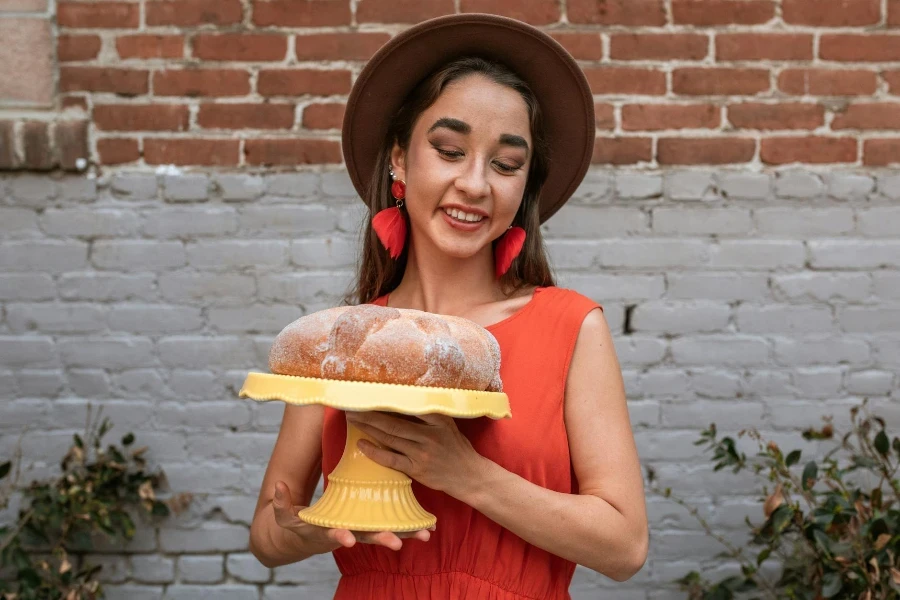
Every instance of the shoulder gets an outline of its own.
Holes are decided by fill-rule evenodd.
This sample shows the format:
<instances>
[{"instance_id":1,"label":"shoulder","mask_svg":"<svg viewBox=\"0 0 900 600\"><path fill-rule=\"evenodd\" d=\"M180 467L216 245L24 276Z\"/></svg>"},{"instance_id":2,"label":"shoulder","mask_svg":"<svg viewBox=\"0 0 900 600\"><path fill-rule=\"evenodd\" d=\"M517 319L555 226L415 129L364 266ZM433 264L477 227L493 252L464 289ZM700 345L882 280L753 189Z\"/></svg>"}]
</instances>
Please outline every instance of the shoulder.
<instances>
[{"instance_id":1,"label":"shoulder","mask_svg":"<svg viewBox=\"0 0 900 600\"><path fill-rule=\"evenodd\" d=\"M595 312L602 312L603 308L602 304L575 290L567 288L554 286L541 288L541 293L546 295L553 301L549 303L561 310L572 313L576 318L583 317L598 308L601 310Z\"/></svg>"}]
</instances>

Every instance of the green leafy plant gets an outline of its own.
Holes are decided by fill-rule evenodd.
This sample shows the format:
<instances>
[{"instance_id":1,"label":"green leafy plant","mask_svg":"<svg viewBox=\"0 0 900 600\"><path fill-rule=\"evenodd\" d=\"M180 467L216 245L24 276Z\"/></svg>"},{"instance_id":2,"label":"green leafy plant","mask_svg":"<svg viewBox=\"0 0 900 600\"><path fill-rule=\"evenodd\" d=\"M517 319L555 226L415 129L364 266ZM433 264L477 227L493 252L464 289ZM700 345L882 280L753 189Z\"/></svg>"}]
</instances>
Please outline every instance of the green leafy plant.
<instances>
[{"instance_id":1,"label":"green leafy plant","mask_svg":"<svg viewBox=\"0 0 900 600\"><path fill-rule=\"evenodd\" d=\"M801 435L807 440L833 440L835 445L818 460L803 461L801 449L784 452L774 442L765 440L755 428L739 431L757 442L758 451L752 458L739 451L733 437L719 438L714 423L694 442L711 452L715 470L730 469L734 474L747 470L764 479L762 513L766 520L756 525L745 519L752 532L746 548L737 547L715 532L692 505L657 485L654 470L647 469L652 489L686 508L708 533L727 548L721 555L739 562L741 572L711 583L695 570L676 581L692 600L727 600L732 598L886 600L900 600L900 483L896 477L900 460L900 438L891 435L883 418L870 414L866 401L850 409L850 431L839 435L828 416L823 427L806 429ZM762 567L769 561L781 577L768 577ZM867 478L875 484L859 481Z\"/></svg>"},{"instance_id":2,"label":"green leafy plant","mask_svg":"<svg viewBox=\"0 0 900 600\"><path fill-rule=\"evenodd\" d=\"M148 473L144 456L148 447L134 447L135 436L129 433L121 439L121 446L110 444L103 448L103 439L112 427L108 419L100 419L92 420L89 415L85 436L74 434L72 445L61 461L61 474L53 480L32 483L21 489L25 502L15 523L0 527L0 572L14 577L0 576L0 596L5 600L85 600L103 597L102 587L96 577L102 567L81 564L80 555L91 550L97 534L118 541L129 541L137 531L132 512L153 517L167 517L171 510L182 511L190 501L190 494L178 494L165 502L155 496L163 480L163 473ZM0 479L5 484L0 493L0 508L6 509L19 480L21 452L13 460L0 464Z\"/></svg>"}]
</instances>

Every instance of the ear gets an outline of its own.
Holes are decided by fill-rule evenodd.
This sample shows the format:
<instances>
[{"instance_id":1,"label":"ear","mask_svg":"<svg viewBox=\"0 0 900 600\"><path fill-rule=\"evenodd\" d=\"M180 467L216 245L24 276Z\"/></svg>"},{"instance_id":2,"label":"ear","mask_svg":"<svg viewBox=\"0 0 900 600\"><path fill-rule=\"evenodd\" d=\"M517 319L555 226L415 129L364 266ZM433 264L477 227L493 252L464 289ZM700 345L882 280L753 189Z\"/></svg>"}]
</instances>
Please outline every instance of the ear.
<instances>
[{"instance_id":1,"label":"ear","mask_svg":"<svg viewBox=\"0 0 900 600\"><path fill-rule=\"evenodd\" d=\"M406 152L401 148L397 142L395 142L390 153L391 164L395 176L400 180L406 181L405 165L406 157Z\"/></svg>"}]
</instances>

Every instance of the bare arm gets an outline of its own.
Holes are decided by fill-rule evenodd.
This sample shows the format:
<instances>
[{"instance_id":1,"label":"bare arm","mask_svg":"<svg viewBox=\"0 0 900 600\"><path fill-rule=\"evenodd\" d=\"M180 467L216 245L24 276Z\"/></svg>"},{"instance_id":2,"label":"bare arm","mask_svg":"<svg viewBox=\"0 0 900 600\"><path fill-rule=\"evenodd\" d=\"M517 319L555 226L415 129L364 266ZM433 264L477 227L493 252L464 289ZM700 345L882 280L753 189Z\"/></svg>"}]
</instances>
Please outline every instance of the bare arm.
<instances>
[{"instance_id":1,"label":"bare arm","mask_svg":"<svg viewBox=\"0 0 900 600\"><path fill-rule=\"evenodd\" d=\"M579 482L580 493L576 495L551 491L510 472L488 459L483 459L479 478L459 498L531 544L599 572L617 581L627 580L643 567L648 551L648 528L643 486L638 456L631 429L620 368L608 327L601 311L595 309L584 319L570 366L565 395L565 420L573 466Z\"/></svg>"}]
</instances>

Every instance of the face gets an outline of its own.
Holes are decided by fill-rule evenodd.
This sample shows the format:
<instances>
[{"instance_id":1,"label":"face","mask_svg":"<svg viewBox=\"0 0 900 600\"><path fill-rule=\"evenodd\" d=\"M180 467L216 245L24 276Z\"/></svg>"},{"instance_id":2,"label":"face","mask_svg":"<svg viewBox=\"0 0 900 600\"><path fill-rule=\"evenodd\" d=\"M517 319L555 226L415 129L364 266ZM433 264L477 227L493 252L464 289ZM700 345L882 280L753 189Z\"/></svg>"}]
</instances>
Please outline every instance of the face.
<instances>
[{"instance_id":1,"label":"face","mask_svg":"<svg viewBox=\"0 0 900 600\"><path fill-rule=\"evenodd\" d=\"M449 255L462 258L476 254L505 232L517 213L525 190L533 147L527 106L518 92L479 75L471 75L447 85L434 104L424 111L415 123L407 151L395 145L391 157L395 175L406 182L406 207L417 246L424 242Z\"/></svg>"}]
</instances>

